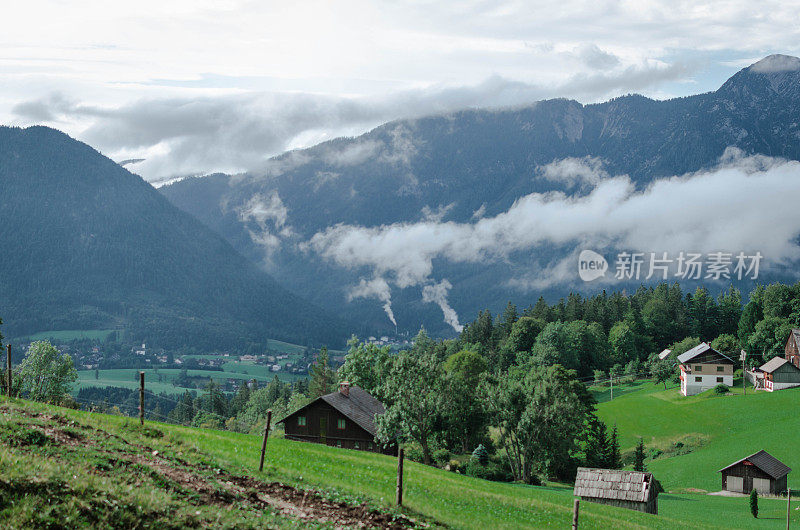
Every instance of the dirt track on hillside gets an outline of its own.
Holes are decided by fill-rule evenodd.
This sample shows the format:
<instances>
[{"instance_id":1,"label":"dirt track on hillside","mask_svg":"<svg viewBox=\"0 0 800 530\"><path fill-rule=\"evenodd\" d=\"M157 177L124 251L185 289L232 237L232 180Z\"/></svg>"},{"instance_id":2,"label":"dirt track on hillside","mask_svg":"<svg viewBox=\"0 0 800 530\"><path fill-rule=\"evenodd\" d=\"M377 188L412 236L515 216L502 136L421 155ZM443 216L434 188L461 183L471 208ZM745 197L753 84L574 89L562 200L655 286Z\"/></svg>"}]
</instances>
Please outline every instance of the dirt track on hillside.
<instances>
[{"instance_id":1,"label":"dirt track on hillside","mask_svg":"<svg viewBox=\"0 0 800 530\"><path fill-rule=\"evenodd\" d=\"M68 420L62 416L1 407L0 412L21 415L46 421L46 426L30 424L29 427L40 431L54 444L74 449L90 447L94 450L106 454L113 462L143 466L164 479L158 481L162 487L177 493L182 493L199 504L212 504L225 507L240 506L244 505L254 509L268 509L293 519L326 523L338 528L368 528L398 530L408 528L425 526L404 516L381 512L366 505L352 505L328 499L315 490L304 490L278 482L263 482L253 477L237 475L204 465L192 464L178 457L166 457L151 447L132 443L121 437L93 427ZM114 438L130 451L112 451L102 446L100 440L104 438Z\"/></svg>"}]
</instances>

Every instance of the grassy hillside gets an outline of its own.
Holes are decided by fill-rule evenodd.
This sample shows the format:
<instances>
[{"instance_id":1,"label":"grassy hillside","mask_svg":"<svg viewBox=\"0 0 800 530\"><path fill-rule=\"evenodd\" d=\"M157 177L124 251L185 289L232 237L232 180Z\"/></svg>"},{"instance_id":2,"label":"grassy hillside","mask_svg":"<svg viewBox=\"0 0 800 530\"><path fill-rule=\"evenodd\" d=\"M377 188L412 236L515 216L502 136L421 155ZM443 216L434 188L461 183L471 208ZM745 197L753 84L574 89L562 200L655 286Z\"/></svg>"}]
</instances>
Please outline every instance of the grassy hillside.
<instances>
[{"instance_id":1,"label":"grassy hillside","mask_svg":"<svg viewBox=\"0 0 800 530\"><path fill-rule=\"evenodd\" d=\"M790 389L772 393L748 391L745 397L740 386L730 395L717 396L710 392L687 398L680 395L678 388L674 386L666 390L661 386L638 382L636 391L625 393L612 401L601 403L598 407L600 417L609 425L616 423L619 429L623 449L632 449L641 435L649 449L653 447L665 452L661 457L647 463L649 470L653 471L668 491L689 491L693 489L716 491L721 490L721 479L718 470L735 461L759 450L763 449L797 471L789 475L789 486L793 483L792 476L800 473L800 454L797 445L800 428L800 389Z\"/></svg>"},{"instance_id":2,"label":"grassy hillside","mask_svg":"<svg viewBox=\"0 0 800 530\"><path fill-rule=\"evenodd\" d=\"M392 523L396 461L391 457L284 440L276 437L269 441L265 473L256 472L261 438L237 433L186 428L148 422L144 431L128 418L85 413L2 398L0 429L0 518L16 527L34 526L48 520L99 525L154 526L243 527L265 524L273 529L316 525L310 521L321 517L344 524L353 524L353 516L375 527L403 527L403 521ZM408 462L406 469L406 515L415 520L457 528L493 528L568 527L571 516L572 496L570 487L535 487L487 482ZM582 505L581 528L746 528L775 525L775 520L749 518L745 500L692 495L663 495L660 501L661 515L657 516L588 503ZM764 518L780 517L786 505L781 501L764 501L761 507ZM317 493L302 495L309 487Z\"/></svg>"}]
</instances>

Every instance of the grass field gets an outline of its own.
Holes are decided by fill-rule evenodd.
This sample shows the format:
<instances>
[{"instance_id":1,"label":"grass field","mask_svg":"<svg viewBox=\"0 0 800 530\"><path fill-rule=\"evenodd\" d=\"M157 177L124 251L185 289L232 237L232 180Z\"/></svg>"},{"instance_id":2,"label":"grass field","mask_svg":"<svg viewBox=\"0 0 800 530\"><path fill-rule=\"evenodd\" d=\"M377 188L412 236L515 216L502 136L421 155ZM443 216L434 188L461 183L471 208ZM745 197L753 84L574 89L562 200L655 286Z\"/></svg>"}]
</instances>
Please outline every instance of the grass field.
<instances>
[{"instance_id":1,"label":"grass field","mask_svg":"<svg viewBox=\"0 0 800 530\"><path fill-rule=\"evenodd\" d=\"M75 388L75 392L82 388L91 387L106 387L110 386L134 389L139 388L138 377L139 369L111 369L109 370L99 370L97 380L94 370L86 370L78 371L79 378ZM261 384L265 384L272 380L276 374L282 381L289 382L302 377L295 374L267 372L267 368L262 365L253 365L253 369L248 372L203 370L187 370L187 375L194 377L212 378L218 381L228 379L250 380L255 379ZM145 374L146 388L156 393L162 393L172 394L183 393L186 388L175 386L171 382L180 375L181 369L148 369L144 369Z\"/></svg>"},{"instance_id":2,"label":"grass field","mask_svg":"<svg viewBox=\"0 0 800 530\"><path fill-rule=\"evenodd\" d=\"M721 489L721 478L718 470L735 461L763 449L794 469L800 471L800 416L797 412L800 405L800 388L784 390L772 393L748 391L746 396L742 394L742 388L738 387L729 395L717 396L710 392L686 398L680 395L678 387L672 386L668 389L649 383L636 383L637 389L598 406L599 415L608 424L617 424L623 449L631 450L641 436L648 448L654 447L668 454L676 452L675 444L679 442L685 444L678 452L687 452L653 460L647 464L667 490L676 491L702 490L717 491ZM791 473L789 483L793 483Z\"/></svg>"},{"instance_id":3,"label":"grass field","mask_svg":"<svg viewBox=\"0 0 800 530\"><path fill-rule=\"evenodd\" d=\"M76 491L105 487L116 497L127 495L140 505L143 515L170 506L170 517L191 517L195 510L187 511L184 500L174 490L167 496L157 477L130 489L130 474L119 477L121 484L100 481L92 470L98 460L107 459L108 451L119 451L120 438L136 446L124 448L130 452L136 447L146 447L145 454L125 456L140 461L154 451L172 462L178 457L189 461L197 473L202 481L215 474L249 475L263 481L322 490L326 497L354 503L364 502L390 512L395 486L395 459L387 456L286 440L276 437L270 439L267 448L267 464L264 473L257 472L260 437L236 433L171 426L150 422L164 436L150 437L127 418L87 413L0 398L4 422L29 422L20 411L41 421L49 415L61 415L73 431L109 433L95 437L95 444L109 439L109 447L100 447L103 455L91 454L78 461L63 454L62 448L46 447L31 458L22 448L0 444L0 478L11 483L9 475L50 483L59 481L79 486ZM453 528L477 529L534 528L568 528L571 519L572 488L562 486L542 487L487 482L407 461L406 466L405 513L413 517L436 521ZM785 501L762 499L760 504L762 517L756 521L749 515L747 500L695 495L670 495L660 496L658 516L589 503L581 503L580 528L776 528L785 512ZM228 518L244 527L252 514L240 507L217 515L213 503L206 503L197 512L207 526L217 527L212 517ZM269 526L282 528L291 524L278 515L267 513ZM0 517L20 508L0 505ZM46 503L52 511L57 501L49 497ZM793 511L794 524L800 523L800 512Z\"/></svg>"},{"instance_id":4,"label":"grass field","mask_svg":"<svg viewBox=\"0 0 800 530\"><path fill-rule=\"evenodd\" d=\"M105 341L115 330L110 329L104 330L69 330L47 331L38 332L28 336L17 339L24 342L31 341L43 340L64 341L68 341L78 339L85 339Z\"/></svg>"}]
</instances>

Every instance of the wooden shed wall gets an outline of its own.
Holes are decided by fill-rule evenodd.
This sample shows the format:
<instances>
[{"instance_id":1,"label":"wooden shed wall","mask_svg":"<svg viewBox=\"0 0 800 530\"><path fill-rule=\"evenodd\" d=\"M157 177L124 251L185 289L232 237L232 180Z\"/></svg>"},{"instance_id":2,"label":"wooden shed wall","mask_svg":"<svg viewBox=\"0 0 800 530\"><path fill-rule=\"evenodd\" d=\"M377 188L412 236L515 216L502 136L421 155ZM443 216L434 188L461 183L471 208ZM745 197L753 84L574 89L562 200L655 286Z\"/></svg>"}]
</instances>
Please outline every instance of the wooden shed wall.
<instances>
[{"instance_id":1,"label":"wooden shed wall","mask_svg":"<svg viewBox=\"0 0 800 530\"><path fill-rule=\"evenodd\" d=\"M749 493L753 488L753 478L769 479L770 483L770 494L778 494L786 490L787 480L786 475L782 479L776 480L769 475L753 465L747 465L740 463L735 466L722 472L722 489L727 491L727 480L729 476L739 477L743 478L743 493Z\"/></svg>"}]
</instances>

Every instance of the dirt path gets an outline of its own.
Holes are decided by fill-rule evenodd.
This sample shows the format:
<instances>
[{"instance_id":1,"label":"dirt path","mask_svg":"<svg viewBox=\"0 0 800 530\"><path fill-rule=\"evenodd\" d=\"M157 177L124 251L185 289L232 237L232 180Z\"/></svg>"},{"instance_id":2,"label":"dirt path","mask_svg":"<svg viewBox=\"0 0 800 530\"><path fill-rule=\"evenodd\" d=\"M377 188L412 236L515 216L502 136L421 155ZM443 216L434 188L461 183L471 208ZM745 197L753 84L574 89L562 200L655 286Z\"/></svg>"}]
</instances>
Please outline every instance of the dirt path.
<instances>
[{"instance_id":1,"label":"dirt path","mask_svg":"<svg viewBox=\"0 0 800 530\"><path fill-rule=\"evenodd\" d=\"M259 509L269 508L290 518L327 523L337 528L369 528L397 530L425 526L406 517L378 511L366 505L350 505L330 500L315 490L303 490L278 482L263 482L252 477L230 474L222 470L200 465L195 465L176 457L166 457L150 447L132 443L119 436L59 416L2 407L0 412L21 415L46 421L46 426L30 423L29 427L40 431L58 445L75 448L89 448L104 453L116 461L144 466L164 479L164 487L197 495L200 503L230 507L243 504ZM132 451L112 451L102 446L98 439L112 437L125 446L131 447Z\"/></svg>"}]
</instances>

